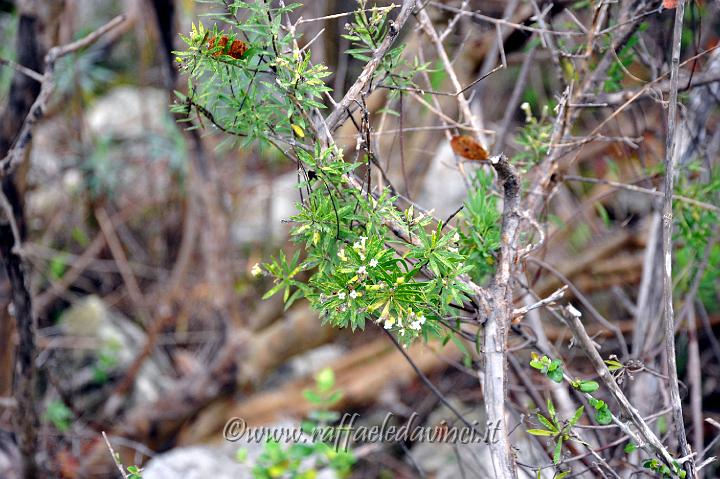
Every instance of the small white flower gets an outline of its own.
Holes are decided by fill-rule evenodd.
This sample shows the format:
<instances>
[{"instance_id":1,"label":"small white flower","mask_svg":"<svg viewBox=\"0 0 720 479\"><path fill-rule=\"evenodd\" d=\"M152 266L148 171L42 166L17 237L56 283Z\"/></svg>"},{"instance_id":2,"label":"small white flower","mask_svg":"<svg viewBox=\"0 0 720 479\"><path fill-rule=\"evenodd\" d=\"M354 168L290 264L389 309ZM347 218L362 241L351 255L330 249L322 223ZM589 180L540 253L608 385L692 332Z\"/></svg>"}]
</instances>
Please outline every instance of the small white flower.
<instances>
[{"instance_id":1,"label":"small white flower","mask_svg":"<svg viewBox=\"0 0 720 479\"><path fill-rule=\"evenodd\" d=\"M362 246L360 242L355 242L353 245L353 249L358 250L362 248Z\"/></svg>"},{"instance_id":2,"label":"small white flower","mask_svg":"<svg viewBox=\"0 0 720 479\"><path fill-rule=\"evenodd\" d=\"M344 247L340 249L337 254L339 258L343 261L347 261L347 257L346 256Z\"/></svg>"},{"instance_id":3,"label":"small white flower","mask_svg":"<svg viewBox=\"0 0 720 479\"><path fill-rule=\"evenodd\" d=\"M458 232L456 231L453 236L452 239L456 243L460 241L460 237Z\"/></svg>"},{"instance_id":4,"label":"small white flower","mask_svg":"<svg viewBox=\"0 0 720 479\"><path fill-rule=\"evenodd\" d=\"M262 276L262 269L259 264L260 263L257 263L252 267L251 272L252 276L257 277L259 277L261 274Z\"/></svg>"},{"instance_id":5,"label":"small white flower","mask_svg":"<svg viewBox=\"0 0 720 479\"><path fill-rule=\"evenodd\" d=\"M359 296L359 292L358 294L357 291L353 290L354 291L351 291L349 295L351 297L349 298L355 299Z\"/></svg>"},{"instance_id":6,"label":"small white flower","mask_svg":"<svg viewBox=\"0 0 720 479\"><path fill-rule=\"evenodd\" d=\"M338 293L338 299L343 300L345 300L346 296L346 293L341 291L341 292Z\"/></svg>"},{"instance_id":7,"label":"small white flower","mask_svg":"<svg viewBox=\"0 0 720 479\"><path fill-rule=\"evenodd\" d=\"M457 247L449 247L448 250L452 253L453 253L457 254L459 250L458 249Z\"/></svg>"},{"instance_id":8,"label":"small white flower","mask_svg":"<svg viewBox=\"0 0 720 479\"><path fill-rule=\"evenodd\" d=\"M416 320L416 321L411 322L410 328L414 330L418 331L421 329L421 325L420 321Z\"/></svg>"},{"instance_id":9,"label":"small white flower","mask_svg":"<svg viewBox=\"0 0 720 479\"><path fill-rule=\"evenodd\" d=\"M365 254L361 253L359 253L359 255L362 261L363 259L363 262L366 258Z\"/></svg>"},{"instance_id":10,"label":"small white flower","mask_svg":"<svg viewBox=\"0 0 720 479\"><path fill-rule=\"evenodd\" d=\"M423 325L426 321L426 319L422 313L420 313L417 317L417 322L421 325Z\"/></svg>"},{"instance_id":11,"label":"small white flower","mask_svg":"<svg viewBox=\"0 0 720 479\"><path fill-rule=\"evenodd\" d=\"M375 267L379 264L378 263L377 259L374 258L370 260L369 265L371 267Z\"/></svg>"},{"instance_id":12,"label":"small white flower","mask_svg":"<svg viewBox=\"0 0 720 479\"><path fill-rule=\"evenodd\" d=\"M365 266L361 266L358 270L357 273L360 275L365 275L367 274L367 270Z\"/></svg>"}]
</instances>

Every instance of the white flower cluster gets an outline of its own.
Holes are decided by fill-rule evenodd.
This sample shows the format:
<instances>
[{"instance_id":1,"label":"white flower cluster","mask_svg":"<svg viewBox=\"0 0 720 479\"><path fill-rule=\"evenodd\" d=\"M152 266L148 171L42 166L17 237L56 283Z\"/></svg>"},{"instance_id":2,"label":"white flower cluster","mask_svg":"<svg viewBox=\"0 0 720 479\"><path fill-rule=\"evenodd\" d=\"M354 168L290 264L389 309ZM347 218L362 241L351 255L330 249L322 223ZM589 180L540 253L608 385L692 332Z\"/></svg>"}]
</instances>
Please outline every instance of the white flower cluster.
<instances>
[{"instance_id":1,"label":"white flower cluster","mask_svg":"<svg viewBox=\"0 0 720 479\"><path fill-rule=\"evenodd\" d=\"M372 258L367 265L362 265L357 269L358 280L368 275L368 268L374 268L378 266L379 262L376 258ZM359 241L355 242L352 248L360 255L361 259L365 260L366 245L367 237L360 237ZM343 289L337 293L337 298L344 301L348 295L352 299L356 299L363 295L354 289L353 288L348 294ZM348 258L344 247L341 247L337 254L341 261L347 261ZM373 289L382 289L385 285L381 283L376 287Z\"/></svg>"},{"instance_id":2,"label":"white flower cluster","mask_svg":"<svg viewBox=\"0 0 720 479\"><path fill-rule=\"evenodd\" d=\"M411 312L409 317L410 321L410 328L416 331L420 331L426 320L426 319L422 313L415 314L415 312Z\"/></svg>"},{"instance_id":3,"label":"white flower cluster","mask_svg":"<svg viewBox=\"0 0 720 479\"><path fill-rule=\"evenodd\" d=\"M456 254L459 253L459 243L461 239L461 238L458 231L456 230L452 238L454 245L449 247L448 250L451 252ZM462 262L458 264L458 268L462 268L466 265Z\"/></svg>"},{"instance_id":4,"label":"white flower cluster","mask_svg":"<svg viewBox=\"0 0 720 479\"><path fill-rule=\"evenodd\" d=\"M416 313L411 311L405 322L403 322L401 318L397 318L390 316L384 321L384 328L390 330L397 323L399 330L399 334L403 336L408 333L408 330L415 332L421 331L422 327L425 323L426 319L422 313ZM405 327L403 323L408 323L409 323L409 326Z\"/></svg>"},{"instance_id":5,"label":"white flower cluster","mask_svg":"<svg viewBox=\"0 0 720 479\"><path fill-rule=\"evenodd\" d=\"M353 244L353 248L359 255L360 257L364 262L365 258L365 253L367 237L363 236L361 236L359 241L357 241Z\"/></svg>"},{"instance_id":6,"label":"white flower cluster","mask_svg":"<svg viewBox=\"0 0 720 479\"><path fill-rule=\"evenodd\" d=\"M460 238L459 233L456 231L453 236L452 240L454 244L453 246L449 246L448 249L451 252L456 254L459 252L459 248L457 246L458 242L459 244Z\"/></svg>"},{"instance_id":7,"label":"white flower cluster","mask_svg":"<svg viewBox=\"0 0 720 479\"><path fill-rule=\"evenodd\" d=\"M259 263L257 263L252 267L251 272L252 276L254 277L258 277L262 275L263 273L263 271Z\"/></svg>"}]
</instances>

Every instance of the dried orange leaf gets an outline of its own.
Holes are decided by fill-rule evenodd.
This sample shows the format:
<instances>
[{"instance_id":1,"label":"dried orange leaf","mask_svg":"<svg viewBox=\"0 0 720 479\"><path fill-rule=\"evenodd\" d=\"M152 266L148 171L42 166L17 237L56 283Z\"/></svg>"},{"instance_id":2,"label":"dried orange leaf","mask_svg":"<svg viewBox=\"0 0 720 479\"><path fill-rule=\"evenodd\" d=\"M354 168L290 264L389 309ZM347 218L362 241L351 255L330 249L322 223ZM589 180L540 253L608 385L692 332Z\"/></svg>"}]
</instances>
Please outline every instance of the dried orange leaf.
<instances>
[{"instance_id":1,"label":"dried orange leaf","mask_svg":"<svg viewBox=\"0 0 720 479\"><path fill-rule=\"evenodd\" d=\"M233 40L229 48L227 46L229 39L227 35L222 35L218 42L216 37L210 38L208 42L208 48L212 50L216 46L216 40L218 45L221 49L213 53L214 58L224 54L228 55L239 60L248 49L248 45L240 40Z\"/></svg>"},{"instance_id":2,"label":"dried orange leaf","mask_svg":"<svg viewBox=\"0 0 720 479\"><path fill-rule=\"evenodd\" d=\"M451 147L456 154L470 160L487 160L489 156L487 152L480 143L471 137L466 135L459 135L453 137L451 140Z\"/></svg>"}]
</instances>

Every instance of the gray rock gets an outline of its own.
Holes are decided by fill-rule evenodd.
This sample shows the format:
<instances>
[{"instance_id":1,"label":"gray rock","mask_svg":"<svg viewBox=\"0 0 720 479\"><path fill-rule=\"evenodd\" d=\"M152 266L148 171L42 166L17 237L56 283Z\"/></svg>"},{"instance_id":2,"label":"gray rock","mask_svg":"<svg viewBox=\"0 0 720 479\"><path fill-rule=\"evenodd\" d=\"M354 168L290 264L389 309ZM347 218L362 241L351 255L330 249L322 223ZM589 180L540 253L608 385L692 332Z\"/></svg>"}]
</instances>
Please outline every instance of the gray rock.
<instances>
[{"instance_id":1,"label":"gray rock","mask_svg":"<svg viewBox=\"0 0 720 479\"><path fill-rule=\"evenodd\" d=\"M144 469L142 475L144 479L204 479L210 477L214 479L230 479L252 477L248 466L237 461L234 456L238 448L229 444L214 446L194 446L178 448L156 456L150 461Z\"/></svg>"},{"instance_id":2,"label":"gray rock","mask_svg":"<svg viewBox=\"0 0 720 479\"><path fill-rule=\"evenodd\" d=\"M144 344L146 336L142 329L117 312L110 309L99 297L92 295L80 300L65 312L59 320L58 327L64 337L94 344L97 348L56 349L50 356L49 365L67 388L76 401L76 406L90 411L101 406L107 394L114 386L114 381L123 376L127 368L136 358ZM170 386L169 375L165 373L170 367L166 358L157 352L145 360L136 377L134 387L125 407L131 404L157 401Z\"/></svg>"},{"instance_id":3,"label":"gray rock","mask_svg":"<svg viewBox=\"0 0 720 479\"><path fill-rule=\"evenodd\" d=\"M455 159L448 141L442 141L440 146L434 155L423 181L421 191L416 200L419 205L428 210L434 209L436 218L445 218L454 212L466 200L467 190L460 171L455 166Z\"/></svg>"},{"instance_id":4,"label":"gray rock","mask_svg":"<svg viewBox=\"0 0 720 479\"><path fill-rule=\"evenodd\" d=\"M148 462L142 473L144 479L239 479L252 478L251 470L263 450L263 444L249 443L240 441L217 444L181 447L156 456ZM337 479L337 475L332 470L324 469L318 472L317 479ZM298 428L298 423L282 422L264 427L273 429L280 428ZM244 449L247 453L242 462L238 461L237 454L240 449Z\"/></svg>"},{"instance_id":5,"label":"gray rock","mask_svg":"<svg viewBox=\"0 0 720 479\"><path fill-rule=\"evenodd\" d=\"M291 172L269 180L264 175L248 178L243 186L243 191L248 192L241 197L242 204L234 205L231 230L232 239L235 244L240 245L250 242L265 241L269 239L278 241L284 238L288 227L282 222L297 213L296 204L300 199L297 185L298 181L296 172Z\"/></svg>"},{"instance_id":6,"label":"gray rock","mask_svg":"<svg viewBox=\"0 0 720 479\"><path fill-rule=\"evenodd\" d=\"M309 376L334 362L344 354L345 348L337 345L329 344L314 349L293 358L289 362L292 377L302 377Z\"/></svg>"},{"instance_id":7,"label":"gray rock","mask_svg":"<svg viewBox=\"0 0 720 479\"><path fill-rule=\"evenodd\" d=\"M169 99L165 90L153 88L137 88L122 86L114 89L106 95L94 102L87 115L87 124L90 132L99 137L111 137L117 139L128 139L144 137L153 132L162 133L166 131L167 125L164 119L164 115L157 115L158 112L168 111Z\"/></svg>"}]
</instances>

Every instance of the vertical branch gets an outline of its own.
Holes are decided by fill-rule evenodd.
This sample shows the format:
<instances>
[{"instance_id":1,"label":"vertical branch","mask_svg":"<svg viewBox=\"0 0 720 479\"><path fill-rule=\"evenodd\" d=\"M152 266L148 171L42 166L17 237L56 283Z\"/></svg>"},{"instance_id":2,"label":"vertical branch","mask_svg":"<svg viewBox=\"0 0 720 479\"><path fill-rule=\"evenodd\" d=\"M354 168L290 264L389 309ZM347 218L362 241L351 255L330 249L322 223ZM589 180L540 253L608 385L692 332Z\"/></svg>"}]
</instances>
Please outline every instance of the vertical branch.
<instances>
[{"instance_id":1,"label":"vertical branch","mask_svg":"<svg viewBox=\"0 0 720 479\"><path fill-rule=\"evenodd\" d=\"M12 387L17 405L17 412L14 416L21 457L22 478L33 478L39 475L35 454L37 449L37 433L39 422L35 399L35 385L36 373L34 361L36 356L35 323L31 298L21 258L17 250L25 234L23 199L22 174L0 175L0 180L7 222L0 222L0 252L10 285L11 314L0 316L1 367L13 364L13 317L19 341L15 353L15 364L14 379L11 369L0 371L0 394L4 395ZM37 2L19 1L17 5L19 14L16 50L17 63L26 69L36 72L43 70L43 58L59 23L58 19L63 7L63 1L47 1L40 7ZM17 70L12 79L7 101L0 115L0 157L4 157L11 149L14 141L41 90L38 76L30 76Z\"/></svg>"},{"instance_id":2,"label":"vertical branch","mask_svg":"<svg viewBox=\"0 0 720 479\"><path fill-rule=\"evenodd\" d=\"M37 372L34 363L37 351L35 339L36 323L28 282L19 250L24 234L22 223L22 197L16 188L12 194L3 193L3 199L9 207L4 209L8 220L0 222L0 253L11 286L12 312L14 316L19 340L17 348L14 391L18 412L15 417L21 455L22 478L31 479L39 476L39 469L35 457L37 450L39 419L37 410L35 385ZM30 101L21 123L16 124L14 141L0 143L0 152L3 156L0 162L0 178L3 183L3 191L7 192L6 186L13 183L13 174L27 157L27 149L31 141L33 127L42 118L54 88L54 68L58 59L92 44L103 35L124 21L124 16L119 16L82 39L63 46L51 48L45 56L45 68L42 82L34 98ZM5 126L3 121L3 135Z\"/></svg>"},{"instance_id":3,"label":"vertical branch","mask_svg":"<svg viewBox=\"0 0 720 479\"><path fill-rule=\"evenodd\" d=\"M33 314L32 303L21 258L16 251L16 238L9 224L3 222L0 226L0 253L11 287L12 313L15 319L19 340L17 345L14 394L17 406L15 421L16 432L22 457L21 461L22 477L30 479L38 476L38 468L35 456L37 448L37 435L39 420L36 408L35 394L36 372L34 360L36 356L36 345L35 338L36 322Z\"/></svg>"},{"instance_id":4,"label":"vertical branch","mask_svg":"<svg viewBox=\"0 0 720 479\"><path fill-rule=\"evenodd\" d=\"M695 298L691 298L691 302L688 303L687 316L688 321L687 326L689 339L688 348L688 382L690 386L690 403L692 415L693 435L693 446L699 455L703 450L703 437L704 433L703 429L702 412L702 378L700 354L698 339L695 307L693 303ZM702 477L701 471L698 471L697 477Z\"/></svg>"},{"instance_id":5,"label":"vertical branch","mask_svg":"<svg viewBox=\"0 0 720 479\"><path fill-rule=\"evenodd\" d=\"M507 344L508 329L513 310L511 279L511 269L517 257L517 234L519 226L519 181L514 167L502 155L491 162L503 187L503 209L501 235L501 249L496 272L488 292L482 295L487 302L487 318L484 325L484 370L479 378L483 388L484 399L488 422L498 426L498 440L490 444L494 473L497 478L517 478L517 470L512 451L505 414L505 404L507 397ZM473 127L475 137L484 144L482 133L483 129L477 116L473 115L451 62L434 27L426 11L422 9L418 16L421 27L426 33L435 47L457 94L458 107L465 118Z\"/></svg>"},{"instance_id":6,"label":"vertical branch","mask_svg":"<svg viewBox=\"0 0 720 479\"><path fill-rule=\"evenodd\" d=\"M11 147L14 139L22 126L23 121L40 90L39 78L23 73L23 69L36 73L42 70L42 58L45 52L40 33L44 27L42 20L23 2L18 4L18 22L15 54L18 68L12 78L5 105L0 113L0 157L4 157ZM14 322L6 312L6 305L2 303L0 317L0 395L8 395L12 394L13 370L13 345L11 340L14 335ZM16 175L0 178L0 186L2 193L8 200L18 227L24 232L25 228L24 215L22 211L22 199L17 184Z\"/></svg>"},{"instance_id":7,"label":"vertical branch","mask_svg":"<svg viewBox=\"0 0 720 479\"><path fill-rule=\"evenodd\" d=\"M514 478L518 476L510 442L505 414L505 403L507 399L507 338L510 319L513 313L513 302L511 280L511 269L517 257L517 238L519 223L520 184L515 169L502 155L494 166L503 187L503 206L500 255L489 293L489 315L485 323L484 334L484 357L485 361L483 375L481 379L488 422L498 425L498 442L490 444L493 467L497 478Z\"/></svg>"},{"instance_id":8,"label":"vertical branch","mask_svg":"<svg viewBox=\"0 0 720 479\"><path fill-rule=\"evenodd\" d=\"M663 317L665 340L665 350L669 380L668 383L671 403L674 433L679 443L682 456L688 456L690 452L684 426L682 404L679 391L675 345L675 327L673 301L672 270L672 247L673 219L672 200L674 188L674 180L677 158L675 151L677 129L677 97L682 28L685 0L680 0L677 5L674 25L671 64L670 79L670 88L665 159L664 197L663 204L663 223L664 297L664 313ZM690 477L695 477L694 459L689 459L685 465Z\"/></svg>"}]
</instances>

